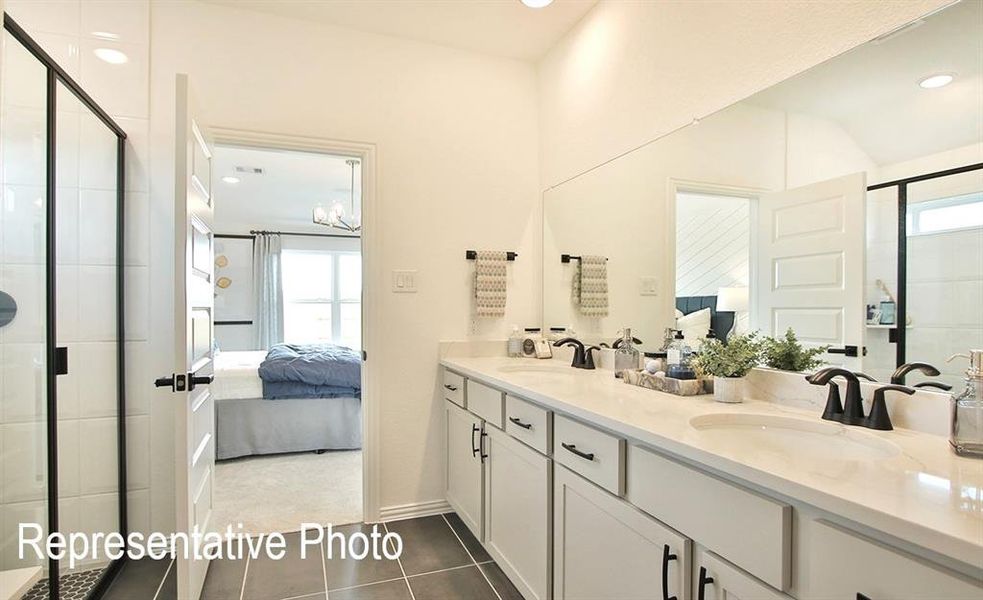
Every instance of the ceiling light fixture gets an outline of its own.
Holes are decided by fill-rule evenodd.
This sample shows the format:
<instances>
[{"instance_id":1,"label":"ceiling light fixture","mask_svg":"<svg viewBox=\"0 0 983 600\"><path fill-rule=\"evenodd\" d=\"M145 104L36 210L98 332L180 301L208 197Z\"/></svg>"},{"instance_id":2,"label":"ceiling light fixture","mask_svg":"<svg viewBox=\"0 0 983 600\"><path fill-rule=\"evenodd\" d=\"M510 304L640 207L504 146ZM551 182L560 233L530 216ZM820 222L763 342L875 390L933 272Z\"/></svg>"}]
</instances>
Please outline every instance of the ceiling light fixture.
<instances>
[{"instance_id":1,"label":"ceiling light fixture","mask_svg":"<svg viewBox=\"0 0 983 600\"><path fill-rule=\"evenodd\" d=\"M240 182L240 178L233 176L224 176L223 178L222 176L222 181L228 184L236 184Z\"/></svg>"},{"instance_id":2,"label":"ceiling light fixture","mask_svg":"<svg viewBox=\"0 0 983 600\"><path fill-rule=\"evenodd\" d=\"M936 74L929 76L922 79L918 82L919 86L925 89L935 89L943 87L947 85L953 81L954 77L952 74Z\"/></svg>"},{"instance_id":3,"label":"ceiling light fixture","mask_svg":"<svg viewBox=\"0 0 983 600\"><path fill-rule=\"evenodd\" d=\"M552 3L553 0L520 0L527 7L536 9L545 7Z\"/></svg>"},{"instance_id":4,"label":"ceiling light fixture","mask_svg":"<svg viewBox=\"0 0 983 600\"><path fill-rule=\"evenodd\" d=\"M350 205L352 216L349 223L345 219L343 205L339 202L334 203L330 210L320 205L316 206L313 210L313 223L354 233L361 231L361 226L355 213L354 206L354 193L355 167L359 164L359 160L349 159L344 162L350 166L351 170Z\"/></svg>"},{"instance_id":5,"label":"ceiling light fixture","mask_svg":"<svg viewBox=\"0 0 983 600\"><path fill-rule=\"evenodd\" d=\"M110 48L98 48L94 50L95 56L108 63L116 65L123 64L128 62L128 56L121 51Z\"/></svg>"}]
</instances>

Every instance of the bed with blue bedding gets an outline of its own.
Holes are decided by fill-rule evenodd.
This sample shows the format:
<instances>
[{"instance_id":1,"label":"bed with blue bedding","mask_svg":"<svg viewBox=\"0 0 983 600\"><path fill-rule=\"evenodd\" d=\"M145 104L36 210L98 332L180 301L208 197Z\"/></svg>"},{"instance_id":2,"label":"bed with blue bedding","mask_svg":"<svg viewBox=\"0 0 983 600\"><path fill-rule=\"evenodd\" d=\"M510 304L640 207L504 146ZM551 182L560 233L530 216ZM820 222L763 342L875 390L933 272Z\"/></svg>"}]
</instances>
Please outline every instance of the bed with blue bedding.
<instances>
[{"instance_id":1,"label":"bed with blue bedding","mask_svg":"<svg viewBox=\"0 0 983 600\"><path fill-rule=\"evenodd\" d=\"M216 450L218 459L290 452L353 449L361 448L361 355L348 348L328 344L306 345L277 344L267 352L221 352L215 358L215 383L211 386L216 399Z\"/></svg>"}]
</instances>

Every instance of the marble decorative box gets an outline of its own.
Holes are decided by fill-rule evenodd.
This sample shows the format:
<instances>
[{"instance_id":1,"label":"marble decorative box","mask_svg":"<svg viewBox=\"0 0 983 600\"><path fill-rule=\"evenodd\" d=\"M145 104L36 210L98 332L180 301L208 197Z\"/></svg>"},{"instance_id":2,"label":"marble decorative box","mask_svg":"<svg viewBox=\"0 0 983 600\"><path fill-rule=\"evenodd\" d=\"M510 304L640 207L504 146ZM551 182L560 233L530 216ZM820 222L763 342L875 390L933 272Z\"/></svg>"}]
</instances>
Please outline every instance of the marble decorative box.
<instances>
[{"instance_id":1,"label":"marble decorative box","mask_svg":"<svg viewBox=\"0 0 983 600\"><path fill-rule=\"evenodd\" d=\"M628 384L682 396L693 396L713 393L713 378L701 378L690 380L684 380L668 377L662 374L653 375L644 370L622 370L621 375L622 380Z\"/></svg>"}]
</instances>

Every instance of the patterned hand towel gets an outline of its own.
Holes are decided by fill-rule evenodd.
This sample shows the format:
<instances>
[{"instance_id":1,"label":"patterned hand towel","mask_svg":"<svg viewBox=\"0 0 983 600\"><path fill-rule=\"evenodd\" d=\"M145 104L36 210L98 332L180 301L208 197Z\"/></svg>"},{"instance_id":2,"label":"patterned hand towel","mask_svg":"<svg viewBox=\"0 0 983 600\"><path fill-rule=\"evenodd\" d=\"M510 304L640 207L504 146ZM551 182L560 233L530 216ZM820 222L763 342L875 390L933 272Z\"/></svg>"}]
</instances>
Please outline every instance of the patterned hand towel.
<instances>
[{"instance_id":1,"label":"patterned hand towel","mask_svg":"<svg viewBox=\"0 0 983 600\"><path fill-rule=\"evenodd\" d=\"M607 261L605 257L599 256L584 256L578 261L577 272L573 275L572 294L574 303L579 306L580 313L585 316L600 317L608 315Z\"/></svg>"},{"instance_id":2,"label":"patterned hand towel","mask_svg":"<svg viewBox=\"0 0 983 600\"><path fill-rule=\"evenodd\" d=\"M474 285L476 316L483 317L504 317L507 297L507 275L506 271L507 259L507 251L477 251L475 263L475 281Z\"/></svg>"}]
</instances>

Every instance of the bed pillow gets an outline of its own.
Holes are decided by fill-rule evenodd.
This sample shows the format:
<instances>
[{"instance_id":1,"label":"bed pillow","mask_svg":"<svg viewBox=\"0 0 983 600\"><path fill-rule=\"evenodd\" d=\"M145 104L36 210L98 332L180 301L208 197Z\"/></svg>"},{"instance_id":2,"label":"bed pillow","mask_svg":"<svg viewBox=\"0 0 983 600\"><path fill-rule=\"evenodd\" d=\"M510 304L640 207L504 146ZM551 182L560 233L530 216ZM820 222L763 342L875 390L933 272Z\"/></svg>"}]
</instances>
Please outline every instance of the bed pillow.
<instances>
[{"instance_id":1,"label":"bed pillow","mask_svg":"<svg viewBox=\"0 0 983 600\"><path fill-rule=\"evenodd\" d=\"M709 307L685 315L676 319L676 328L682 331L686 342L692 349L698 350L706 336L710 328L711 322L711 310Z\"/></svg>"}]
</instances>

